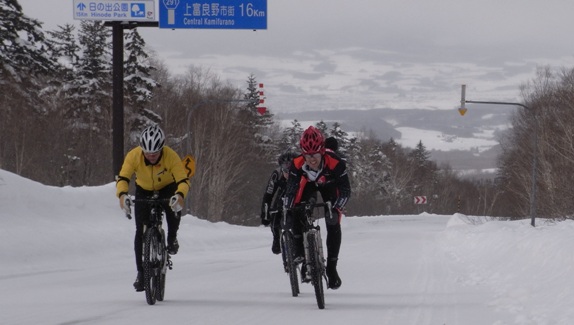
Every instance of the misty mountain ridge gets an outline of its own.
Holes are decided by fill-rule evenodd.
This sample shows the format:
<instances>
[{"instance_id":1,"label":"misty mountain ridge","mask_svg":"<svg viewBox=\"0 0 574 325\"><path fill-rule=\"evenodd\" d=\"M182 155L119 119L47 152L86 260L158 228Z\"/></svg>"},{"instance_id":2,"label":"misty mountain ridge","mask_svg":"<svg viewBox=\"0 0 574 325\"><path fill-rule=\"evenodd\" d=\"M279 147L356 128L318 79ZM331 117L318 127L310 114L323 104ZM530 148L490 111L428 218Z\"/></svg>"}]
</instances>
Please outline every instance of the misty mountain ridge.
<instances>
[{"instance_id":1,"label":"misty mountain ridge","mask_svg":"<svg viewBox=\"0 0 574 325\"><path fill-rule=\"evenodd\" d=\"M408 109L331 110L298 112L292 113L276 113L277 117L284 126L290 126L292 121L296 119L304 127L322 120L330 127L334 122L338 122L344 131L350 133L371 132L380 140L387 141L392 138L404 147L414 148L420 140L431 154L431 159L439 164L448 164L456 171L464 175L470 175L482 174L492 175L496 168L497 158L500 152L499 140L505 130L511 128L510 119L515 110L501 105L468 105L468 111L462 117L457 108L446 110Z\"/></svg>"}]
</instances>

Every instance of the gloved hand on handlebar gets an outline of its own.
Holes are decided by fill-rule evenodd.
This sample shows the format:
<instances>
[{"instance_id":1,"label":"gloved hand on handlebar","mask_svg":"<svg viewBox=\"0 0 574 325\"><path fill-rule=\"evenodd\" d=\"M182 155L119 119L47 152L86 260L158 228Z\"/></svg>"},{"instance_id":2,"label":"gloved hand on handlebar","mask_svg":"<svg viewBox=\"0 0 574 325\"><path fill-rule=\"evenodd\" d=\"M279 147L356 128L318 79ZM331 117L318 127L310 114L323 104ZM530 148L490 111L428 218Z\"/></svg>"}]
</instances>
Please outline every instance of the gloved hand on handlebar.
<instances>
[{"instance_id":1,"label":"gloved hand on handlebar","mask_svg":"<svg viewBox=\"0 0 574 325\"><path fill-rule=\"evenodd\" d=\"M122 194L119 199L121 209L127 214L131 214L131 208L132 202L130 197L126 194Z\"/></svg>"},{"instance_id":2,"label":"gloved hand on handlebar","mask_svg":"<svg viewBox=\"0 0 574 325\"><path fill-rule=\"evenodd\" d=\"M341 211L346 204L348 200L348 197L344 196L339 196L335 202L334 201L333 208L339 209L337 210Z\"/></svg>"},{"instance_id":3,"label":"gloved hand on handlebar","mask_svg":"<svg viewBox=\"0 0 574 325\"><path fill-rule=\"evenodd\" d=\"M171 197L170 200L169 204L171 208L174 212L180 212L183 208L184 203L182 194L177 193Z\"/></svg>"},{"instance_id":4,"label":"gloved hand on handlebar","mask_svg":"<svg viewBox=\"0 0 574 325\"><path fill-rule=\"evenodd\" d=\"M265 226L269 226L271 219L270 221L270 217L268 213L268 205L265 203L262 208L261 215L261 224Z\"/></svg>"},{"instance_id":5,"label":"gloved hand on handlebar","mask_svg":"<svg viewBox=\"0 0 574 325\"><path fill-rule=\"evenodd\" d=\"M340 221L340 217L342 213L340 209L333 207L330 210L326 209L325 221L326 221L327 225L335 225L339 223Z\"/></svg>"}]
</instances>

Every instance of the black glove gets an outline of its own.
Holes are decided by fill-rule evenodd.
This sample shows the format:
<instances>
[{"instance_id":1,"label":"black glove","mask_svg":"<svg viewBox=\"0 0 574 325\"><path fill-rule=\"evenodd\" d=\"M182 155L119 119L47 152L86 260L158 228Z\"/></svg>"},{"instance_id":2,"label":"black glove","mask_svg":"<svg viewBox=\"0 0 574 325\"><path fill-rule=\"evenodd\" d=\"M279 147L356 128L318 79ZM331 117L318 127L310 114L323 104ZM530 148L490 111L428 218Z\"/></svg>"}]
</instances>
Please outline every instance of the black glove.
<instances>
[{"instance_id":1,"label":"black glove","mask_svg":"<svg viewBox=\"0 0 574 325\"><path fill-rule=\"evenodd\" d=\"M283 199L283 209L286 210L291 209L293 205L294 197L290 197L284 196Z\"/></svg>"},{"instance_id":2,"label":"black glove","mask_svg":"<svg viewBox=\"0 0 574 325\"><path fill-rule=\"evenodd\" d=\"M333 205L334 210L335 209L342 210L343 208L346 204L348 200L348 197L346 196L339 196Z\"/></svg>"},{"instance_id":3,"label":"black glove","mask_svg":"<svg viewBox=\"0 0 574 325\"><path fill-rule=\"evenodd\" d=\"M261 224L265 226L267 226L269 225L271 221L270 217L268 213L268 204L266 203L264 204L263 205L261 211Z\"/></svg>"},{"instance_id":4,"label":"black glove","mask_svg":"<svg viewBox=\"0 0 574 325\"><path fill-rule=\"evenodd\" d=\"M341 210L333 207L332 209L331 207L330 215L327 214L325 217L326 224L329 225L335 225L339 223L340 213L341 215ZM327 209L326 209L327 211L329 210Z\"/></svg>"},{"instance_id":5,"label":"black glove","mask_svg":"<svg viewBox=\"0 0 574 325\"><path fill-rule=\"evenodd\" d=\"M271 221L269 217L269 219L266 219L266 215L264 214L262 214L261 217L261 224L265 226L269 226Z\"/></svg>"}]
</instances>

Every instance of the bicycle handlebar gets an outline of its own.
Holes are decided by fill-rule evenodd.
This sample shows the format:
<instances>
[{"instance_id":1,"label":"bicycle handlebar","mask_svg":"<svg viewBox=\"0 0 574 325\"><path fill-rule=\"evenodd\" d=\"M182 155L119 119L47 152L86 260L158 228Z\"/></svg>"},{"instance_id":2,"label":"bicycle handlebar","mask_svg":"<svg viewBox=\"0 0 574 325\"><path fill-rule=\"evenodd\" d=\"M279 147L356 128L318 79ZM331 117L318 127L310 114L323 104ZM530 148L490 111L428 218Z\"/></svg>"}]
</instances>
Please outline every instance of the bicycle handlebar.
<instances>
[{"instance_id":1,"label":"bicycle handlebar","mask_svg":"<svg viewBox=\"0 0 574 325\"><path fill-rule=\"evenodd\" d=\"M168 203L169 205L170 199L168 198L161 198L150 197L146 198L138 198L130 199L130 203L129 205L130 211L128 214L126 211L126 217L130 220L132 219L131 212L131 207L132 203L137 203L135 202L144 203L156 203L161 204Z\"/></svg>"},{"instance_id":2,"label":"bicycle handlebar","mask_svg":"<svg viewBox=\"0 0 574 325\"><path fill-rule=\"evenodd\" d=\"M315 208L326 207L328 208L329 217L331 218L333 217L332 212L332 203L329 201L322 203L316 203L316 199L312 198L309 201L305 202L301 202L297 205L287 210L311 210Z\"/></svg>"},{"instance_id":3,"label":"bicycle handlebar","mask_svg":"<svg viewBox=\"0 0 574 325\"><path fill-rule=\"evenodd\" d=\"M139 198L137 199L133 199L132 202L149 203L169 203L170 199L168 198Z\"/></svg>"}]
</instances>

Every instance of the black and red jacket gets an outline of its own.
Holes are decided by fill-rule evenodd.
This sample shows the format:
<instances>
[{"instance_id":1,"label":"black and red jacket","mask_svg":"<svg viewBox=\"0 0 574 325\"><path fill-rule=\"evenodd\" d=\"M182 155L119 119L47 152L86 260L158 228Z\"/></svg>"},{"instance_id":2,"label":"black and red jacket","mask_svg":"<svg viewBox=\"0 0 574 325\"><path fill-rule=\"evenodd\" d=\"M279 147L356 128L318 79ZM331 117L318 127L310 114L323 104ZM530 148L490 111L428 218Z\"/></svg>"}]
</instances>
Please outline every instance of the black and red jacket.
<instances>
[{"instance_id":1,"label":"black and red jacket","mask_svg":"<svg viewBox=\"0 0 574 325\"><path fill-rule=\"evenodd\" d=\"M341 210L346 204L351 195L351 190L345 162L332 151L327 151L323 154L319 172L316 177L312 177L306 170L308 167L302 154L294 159L288 177L285 195L285 203L287 208L291 208L295 205L303 201L307 200L318 191L320 192L324 202L330 201L334 208Z\"/></svg>"},{"instance_id":2,"label":"black and red jacket","mask_svg":"<svg viewBox=\"0 0 574 325\"><path fill-rule=\"evenodd\" d=\"M262 216L270 211L282 211L282 204L283 206L282 198L284 194L286 186L286 180L283 175L280 169L275 169L272 173L269 178L263 198L262 203L261 212ZM265 210L265 206L266 205L268 210Z\"/></svg>"}]
</instances>

